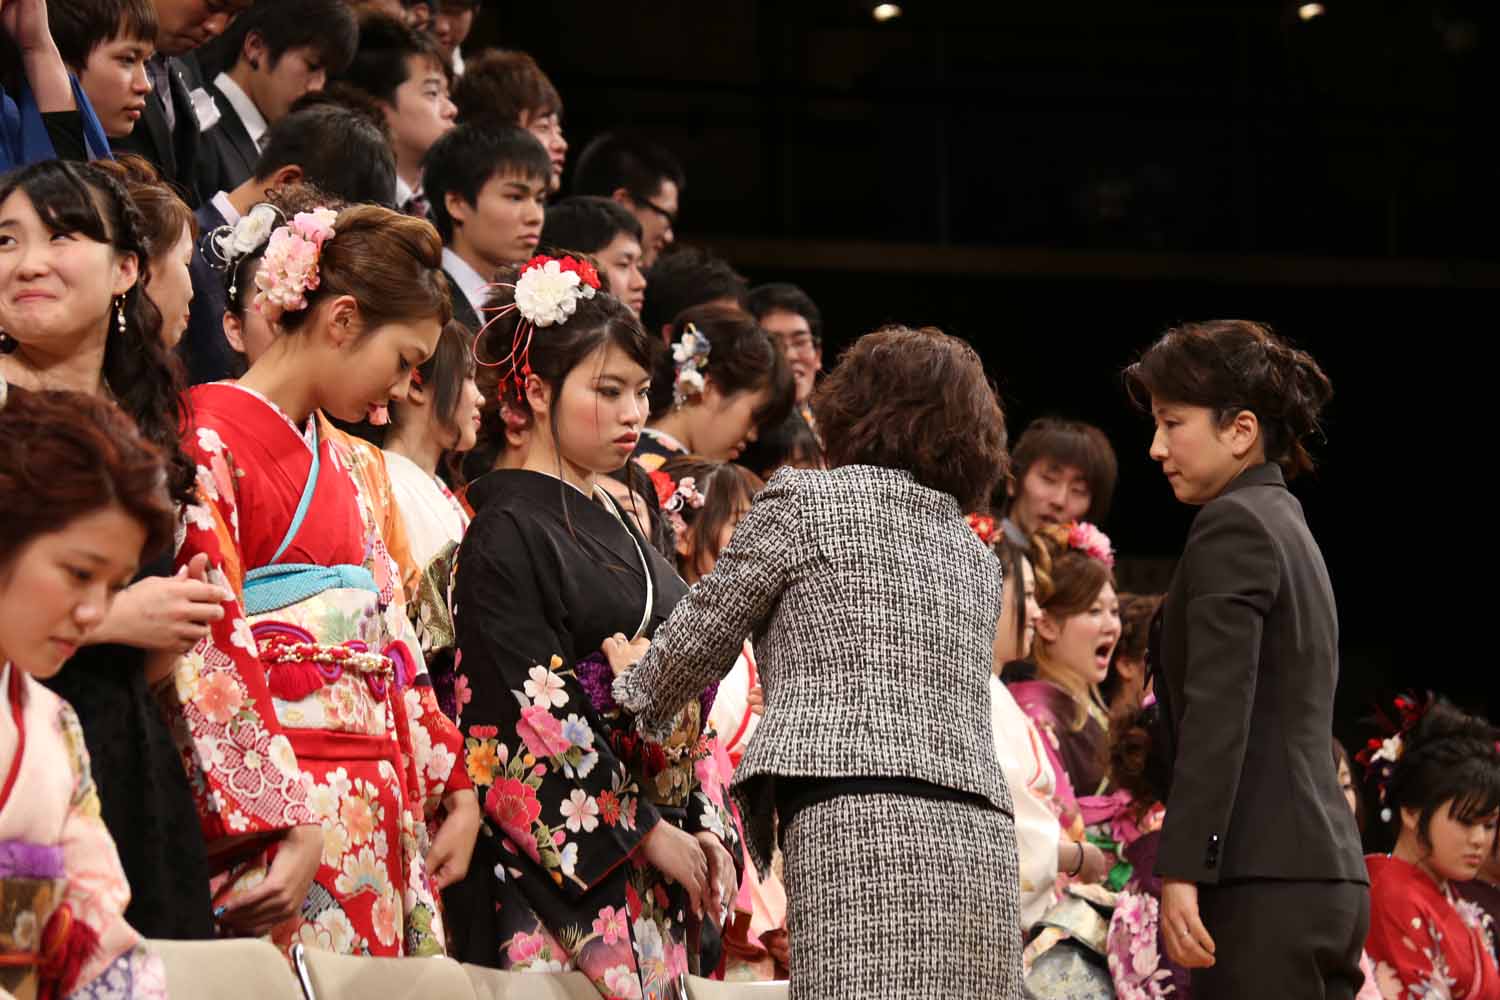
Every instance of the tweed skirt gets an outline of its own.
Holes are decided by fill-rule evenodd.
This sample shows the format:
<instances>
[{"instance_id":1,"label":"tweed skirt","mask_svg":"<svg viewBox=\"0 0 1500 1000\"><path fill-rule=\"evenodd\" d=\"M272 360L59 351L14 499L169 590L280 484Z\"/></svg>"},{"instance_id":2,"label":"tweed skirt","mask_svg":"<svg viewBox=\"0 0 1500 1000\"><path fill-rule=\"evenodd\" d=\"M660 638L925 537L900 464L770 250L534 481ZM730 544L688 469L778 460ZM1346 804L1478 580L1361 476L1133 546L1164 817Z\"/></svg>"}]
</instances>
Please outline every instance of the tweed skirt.
<instances>
[{"instance_id":1,"label":"tweed skirt","mask_svg":"<svg viewBox=\"0 0 1500 1000\"><path fill-rule=\"evenodd\" d=\"M1019 878L1013 821L1007 814L962 802L887 794L860 794L835 797L800 810L782 836L791 950L791 1000L962 998L969 1000L1021 1000L1021 933L1018 914Z\"/></svg>"}]
</instances>

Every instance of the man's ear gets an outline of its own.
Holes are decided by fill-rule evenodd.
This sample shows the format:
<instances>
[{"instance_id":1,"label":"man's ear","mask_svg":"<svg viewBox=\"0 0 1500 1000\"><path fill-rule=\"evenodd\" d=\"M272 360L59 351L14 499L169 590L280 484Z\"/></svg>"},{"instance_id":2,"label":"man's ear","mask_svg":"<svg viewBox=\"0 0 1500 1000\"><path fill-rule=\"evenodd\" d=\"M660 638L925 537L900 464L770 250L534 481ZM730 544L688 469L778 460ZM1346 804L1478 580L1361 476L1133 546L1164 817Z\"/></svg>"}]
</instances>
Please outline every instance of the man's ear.
<instances>
[{"instance_id":1,"label":"man's ear","mask_svg":"<svg viewBox=\"0 0 1500 1000\"><path fill-rule=\"evenodd\" d=\"M449 191L444 193L444 206L455 228L464 224L468 221L475 208L458 193L453 191Z\"/></svg>"},{"instance_id":2,"label":"man's ear","mask_svg":"<svg viewBox=\"0 0 1500 1000\"><path fill-rule=\"evenodd\" d=\"M286 186L301 183L304 177L304 172L302 166L295 164L286 164L274 171L266 186L267 191Z\"/></svg>"},{"instance_id":3,"label":"man's ear","mask_svg":"<svg viewBox=\"0 0 1500 1000\"><path fill-rule=\"evenodd\" d=\"M252 70L258 71L263 68L270 69L270 62L269 51L260 32L253 30L247 33L242 43L240 54L240 60L246 62Z\"/></svg>"}]
</instances>

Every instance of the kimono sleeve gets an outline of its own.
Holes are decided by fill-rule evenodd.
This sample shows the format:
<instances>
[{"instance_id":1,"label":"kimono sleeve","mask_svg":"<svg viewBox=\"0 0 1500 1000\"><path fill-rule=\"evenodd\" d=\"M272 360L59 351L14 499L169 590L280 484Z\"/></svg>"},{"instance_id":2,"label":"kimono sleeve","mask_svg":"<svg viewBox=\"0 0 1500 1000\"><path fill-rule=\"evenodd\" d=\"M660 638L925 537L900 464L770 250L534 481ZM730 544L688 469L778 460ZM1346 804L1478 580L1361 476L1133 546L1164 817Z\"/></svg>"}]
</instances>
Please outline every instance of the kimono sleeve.
<instances>
[{"instance_id":1,"label":"kimono sleeve","mask_svg":"<svg viewBox=\"0 0 1500 1000\"><path fill-rule=\"evenodd\" d=\"M205 842L211 854L222 839L269 833L318 822L306 803L306 792L297 758L276 717L264 667L242 605L244 567L240 553L235 460L212 429L199 428L187 434L183 447L197 464L197 502L184 508L184 536L175 561L180 568L200 552L207 554L213 579L237 595L224 604L225 617L212 625L210 635L179 660L170 685L164 685L162 701L192 789Z\"/></svg>"},{"instance_id":2,"label":"kimono sleeve","mask_svg":"<svg viewBox=\"0 0 1500 1000\"><path fill-rule=\"evenodd\" d=\"M81 726L71 707L60 702L56 720L68 752L72 792L60 839L66 883L62 901L71 909L74 920L86 927L92 944L71 984L64 984L64 993L80 984L92 982L121 956L142 943L139 934L126 923L123 915L130 899L130 890L115 845L101 818L99 797L92 776Z\"/></svg>"},{"instance_id":3,"label":"kimono sleeve","mask_svg":"<svg viewBox=\"0 0 1500 1000\"><path fill-rule=\"evenodd\" d=\"M487 828L513 853L523 855L542 868L571 900L576 900L629 857L660 816L622 762L612 753L605 730L568 656L573 646L563 624L567 616L553 585L561 568L534 561L527 535L512 513L474 521L464 541L458 568L454 613L460 655L459 672L472 695L461 716L467 769L479 798Z\"/></svg>"},{"instance_id":4,"label":"kimono sleeve","mask_svg":"<svg viewBox=\"0 0 1500 1000\"><path fill-rule=\"evenodd\" d=\"M676 713L711 684L721 680L733 667L744 642L767 618L812 548L801 543L800 501L789 472L781 472L757 497L712 571L689 591L658 630L644 658L614 681L614 698L624 709L636 715L638 727L647 737L663 741L670 733Z\"/></svg>"},{"instance_id":5,"label":"kimono sleeve","mask_svg":"<svg viewBox=\"0 0 1500 1000\"><path fill-rule=\"evenodd\" d=\"M742 833L737 819L730 807L729 789L733 774L733 765L721 739L711 727L705 726L700 742L700 755L694 764L694 778L684 828L688 833L711 832L723 843L743 876Z\"/></svg>"}]
</instances>

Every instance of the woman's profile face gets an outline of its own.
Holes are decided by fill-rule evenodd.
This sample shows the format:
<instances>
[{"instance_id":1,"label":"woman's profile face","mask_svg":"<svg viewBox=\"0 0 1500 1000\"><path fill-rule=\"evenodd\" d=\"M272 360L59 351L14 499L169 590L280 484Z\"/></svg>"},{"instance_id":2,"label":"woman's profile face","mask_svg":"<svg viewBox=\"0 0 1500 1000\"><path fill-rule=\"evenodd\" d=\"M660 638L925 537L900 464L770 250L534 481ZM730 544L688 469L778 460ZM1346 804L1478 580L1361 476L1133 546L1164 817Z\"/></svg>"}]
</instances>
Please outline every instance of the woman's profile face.
<instances>
[{"instance_id":1,"label":"woman's profile face","mask_svg":"<svg viewBox=\"0 0 1500 1000\"><path fill-rule=\"evenodd\" d=\"M1213 411L1207 407L1160 401L1153 397L1152 406L1155 430L1150 450L1150 456L1160 464L1177 499L1186 504L1203 505L1218 496L1241 469L1240 459L1235 456L1229 437L1216 419Z\"/></svg>"},{"instance_id":2,"label":"woman's profile face","mask_svg":"<svg viewBox=\"0 0 1500 1000\"><path fill-rule=\"evenodd\" d=\"M1107 582L1087 609L1058 621L1044 612L1044 618L1054 638L1049 638L1046 659L1087 687L1097 685L1107 677L1111 657L1121 630L1118 598L1112 585Z\"/></svg>"}]
</instances>

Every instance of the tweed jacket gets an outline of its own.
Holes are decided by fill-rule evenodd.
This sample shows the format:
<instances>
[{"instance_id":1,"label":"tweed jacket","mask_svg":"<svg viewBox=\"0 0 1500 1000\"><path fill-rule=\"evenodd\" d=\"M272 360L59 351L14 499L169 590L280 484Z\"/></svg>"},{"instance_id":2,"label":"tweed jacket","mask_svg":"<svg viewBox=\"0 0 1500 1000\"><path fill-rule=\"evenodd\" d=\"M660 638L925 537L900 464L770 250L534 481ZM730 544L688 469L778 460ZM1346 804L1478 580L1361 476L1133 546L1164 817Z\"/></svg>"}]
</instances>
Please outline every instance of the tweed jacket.
<instances>
[{"instance_id":1,"label":"tweed jacket","mask_svg":"<svg viewBox=\"0 0 1500 1000\"><path fill-rule=\"evenodd\" d=\"M1337 613L1327 568L1297 499L1288 491L1280 467L1265 463L1246 470L1197 514L1164 604L1149 653L1174 764L1156 867L1159 876L1206 884L1245 878L1368 881L1356 823L1339 787L1330 742L1338 665Z\"/></svg>"},{"instance_id":2,"label":"tweed jacket","mask_svg":"<svg viewBox=\"0 0 1500 1000\"><path fill-rule=\"evenodd\" d=\"M727 674L747 636L754 642L765 699L765 713L736 771L734 789L756 865L767 865L774 842L774 776L911 778L983 797L1010 816L1013 804L993 749L989 696L993 642L1001 604L998 562L967 525L953 496L920 486L903 470L849 465L832 471L783 469L757 497L715 567L678 605L641 661L615 681L615 697L646 733L661 733L681 706Z\"/></svg>"}]
</instances>

